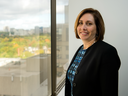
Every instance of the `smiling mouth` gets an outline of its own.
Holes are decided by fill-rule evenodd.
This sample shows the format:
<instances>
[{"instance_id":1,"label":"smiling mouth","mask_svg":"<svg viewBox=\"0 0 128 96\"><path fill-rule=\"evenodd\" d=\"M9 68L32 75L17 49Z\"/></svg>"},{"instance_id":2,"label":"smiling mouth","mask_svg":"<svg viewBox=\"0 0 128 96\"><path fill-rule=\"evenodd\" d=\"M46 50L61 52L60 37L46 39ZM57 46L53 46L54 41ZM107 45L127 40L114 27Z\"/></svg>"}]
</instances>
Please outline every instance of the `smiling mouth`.
<instances>
[{"instance_id":1,"label":"smiling mouth","mask_svg":"<svg viewBox=\"0 0 128 96\"><path fill-rule=\"evenodd\" d=\"M90 33L86 32L81 32L82 35L88 35Z\"/></svg>"}]
</instances>

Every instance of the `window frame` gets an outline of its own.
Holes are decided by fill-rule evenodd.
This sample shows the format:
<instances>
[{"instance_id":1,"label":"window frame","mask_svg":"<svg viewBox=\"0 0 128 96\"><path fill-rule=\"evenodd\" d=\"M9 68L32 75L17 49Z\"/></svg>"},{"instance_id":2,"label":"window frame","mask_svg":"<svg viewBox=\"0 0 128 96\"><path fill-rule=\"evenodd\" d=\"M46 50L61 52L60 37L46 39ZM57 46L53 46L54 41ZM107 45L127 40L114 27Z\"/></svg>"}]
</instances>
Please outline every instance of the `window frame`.
<instances>
[{"instance_id":1,"label":"window frame","mask_svg":"<svg viewBox=\"0 0 128 96\"><path fill-rule=\"evenodd\" d=\"M56 96L57 95L56 92L56 72L57 74L56 69L56 0L51 0L51 96Z\"/></svg>"},{"instance_id":2,"label":"window frame","mask_svg":"<svg viewBox=\"0 0 128 96\"><path fill-rule=\"evenodd\" d=\"M62 79L59 83L60 84L56 84L57 80L56 82L57 78L56 79L57 75L57 66L56 68L57 64L57 52L56 54L57 50L56 52L57 45L56 47L57 38L56 40L57 35L56 37L57 34L56 33L57 30L56 25L57 25L56 20L56 0L51 0L51 96L57 96L62 89L65 85L65 77L63 78Z\"/></svg>"}]
</instances>

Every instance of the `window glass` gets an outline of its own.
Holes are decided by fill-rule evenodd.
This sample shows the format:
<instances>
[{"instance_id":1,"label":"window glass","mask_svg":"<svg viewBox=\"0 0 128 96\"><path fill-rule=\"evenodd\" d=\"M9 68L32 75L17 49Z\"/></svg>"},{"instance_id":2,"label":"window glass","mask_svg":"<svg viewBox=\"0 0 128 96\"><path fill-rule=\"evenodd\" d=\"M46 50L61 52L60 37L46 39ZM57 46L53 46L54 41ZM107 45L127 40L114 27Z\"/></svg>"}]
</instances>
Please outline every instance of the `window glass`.
<instances>
[{"instance_id":1,"label":"window glass","mask_svg":"<svg viewBox=\"0 0 128 96\"><path fill-rule=\"evenodd\" d=\"M69 47L68 34L68 0L56 0L57 5L56 8L57 14L56 12L57 23L56 27L57 27L56 35L57 41L56 39L57 43L57 85L61 82L64 77L65 79L65 73L67 69L68 63L68 54L69 56L68 50L69 52L68 47Z\"/></svg>"},{"instance_id":2,"label":"window glass","mask_svg":"<svg viewBox=\"0 0 128 96\"><path fill-rule=\"evenodd\" d=\"M0 0L0 13L1 11L0 20L0 94L9 94L3 96L47 96L51 94L51 63L51 34L50 30L51 22L50 18L51 14L50 9L50 0Z\"/></svg>"}]
</instances>

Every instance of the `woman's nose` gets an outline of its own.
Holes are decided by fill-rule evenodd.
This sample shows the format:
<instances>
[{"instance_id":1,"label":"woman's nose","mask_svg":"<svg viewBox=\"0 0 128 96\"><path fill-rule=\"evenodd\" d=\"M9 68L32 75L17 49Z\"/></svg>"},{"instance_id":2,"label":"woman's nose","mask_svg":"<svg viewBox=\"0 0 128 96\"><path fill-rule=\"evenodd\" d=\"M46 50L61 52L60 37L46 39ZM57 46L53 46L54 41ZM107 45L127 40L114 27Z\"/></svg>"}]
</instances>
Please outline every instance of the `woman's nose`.
<instances>
[{"instance_id":1,"label":"woman's nose","mask_svg":"<svg viewBox=\"0 0 128 96\"><path fill-rule=\"evenodd\" d=\"M83 23L82 29L86 29L86 25L84 24Z\"/></svg>"}]
</instances>

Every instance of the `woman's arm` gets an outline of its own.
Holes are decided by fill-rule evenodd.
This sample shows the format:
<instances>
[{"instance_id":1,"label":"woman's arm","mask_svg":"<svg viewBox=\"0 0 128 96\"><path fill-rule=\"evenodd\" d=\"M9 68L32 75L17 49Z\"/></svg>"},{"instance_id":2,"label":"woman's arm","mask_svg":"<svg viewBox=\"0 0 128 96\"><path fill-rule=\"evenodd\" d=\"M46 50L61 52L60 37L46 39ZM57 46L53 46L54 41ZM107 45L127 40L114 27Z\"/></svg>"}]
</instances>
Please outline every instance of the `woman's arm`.
<instances>
[{"instance_id":1,"label":"woman's arm","mask_svg":"<svg viewBox=\"0 0 128 96\"><path fill-rule=\"evenodd\" d=\"M118 72L120 65L120 60L116 50L114 47L110 47L110 48L106 50L103 54L101 62L100 73L100 82L101 86L102 96L118 96Z\"/></svg>"}]
</instances>

